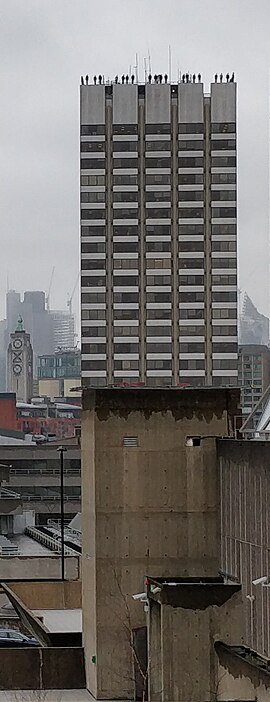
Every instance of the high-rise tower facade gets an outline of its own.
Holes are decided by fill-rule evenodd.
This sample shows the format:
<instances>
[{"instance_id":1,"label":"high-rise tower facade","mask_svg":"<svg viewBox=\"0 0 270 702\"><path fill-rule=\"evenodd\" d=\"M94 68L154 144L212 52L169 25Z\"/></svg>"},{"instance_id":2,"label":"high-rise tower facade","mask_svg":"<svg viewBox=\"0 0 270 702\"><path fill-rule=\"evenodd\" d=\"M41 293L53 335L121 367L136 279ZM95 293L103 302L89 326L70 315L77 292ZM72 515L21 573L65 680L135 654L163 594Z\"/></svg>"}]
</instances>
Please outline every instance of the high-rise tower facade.
<instances>
[{"instance_id":1,"label":"high-rise tower facade","mask_svg":"<svg viewBox=\"0 0 270 702\"><path fill-rule=\"evenodd\" d=\"M237 383L237 266L236 173L236 86L233 77L215 79L210 88L210 94L205 94L200 77L186 77L179 84L169 84L167 77L156 76L142 85L123 77L121 83L103 84L95 79L93 84L81 84L81 254L82 376L84 385L101 386L123 382L150 385L224 385Z\"/></svg>"}]
</instances>

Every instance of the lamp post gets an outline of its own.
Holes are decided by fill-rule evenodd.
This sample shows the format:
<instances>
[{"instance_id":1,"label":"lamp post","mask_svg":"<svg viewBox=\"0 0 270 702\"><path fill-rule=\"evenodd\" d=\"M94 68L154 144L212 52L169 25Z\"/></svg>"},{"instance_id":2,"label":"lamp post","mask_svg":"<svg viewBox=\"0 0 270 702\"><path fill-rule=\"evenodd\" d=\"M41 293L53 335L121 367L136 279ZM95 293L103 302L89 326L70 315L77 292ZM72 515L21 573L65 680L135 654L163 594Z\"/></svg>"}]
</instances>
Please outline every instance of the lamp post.
<instances>
[{"instance_id":1,"label":"lamp post","mask_svg":"<svg viewBox=\"0 0 270 702\"><path fill-rule=\"evenodd\" d=\"M64 581L65 579L65 564L64 541L64 453L67 449L63 446L59 446L57 450L59 452L60 460L60 512L61 534L61 580Z\"/></svg>"}]
</instances>

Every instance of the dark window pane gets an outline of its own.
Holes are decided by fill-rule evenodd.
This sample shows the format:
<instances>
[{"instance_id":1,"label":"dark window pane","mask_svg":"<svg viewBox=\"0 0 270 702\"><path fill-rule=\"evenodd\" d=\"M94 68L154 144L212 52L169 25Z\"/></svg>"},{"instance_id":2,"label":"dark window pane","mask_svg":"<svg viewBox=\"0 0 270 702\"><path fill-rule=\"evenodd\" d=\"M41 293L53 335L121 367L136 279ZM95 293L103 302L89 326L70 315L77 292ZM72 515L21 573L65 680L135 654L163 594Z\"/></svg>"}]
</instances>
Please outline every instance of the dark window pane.
<instances>
[{"instance_id":1,"label":"dark window pane","mask_svg":"<svg viewBox=\"0 0 270 702\"><path fill-rule=\"evenodd\" d=\"M105 158L94 158L96 159L91 158L83 159L82 157L81 162L81 169L105 169Z\"/></svg>"},{"instance_id":2,"label":"dark window pane","mask_svg":"<svg viewBox=\"0 0 270 702\"><path fill-rule=\"evenodd\" d=\"M114 209L113 214L114 219L137 219L138 217L138 208L134 208L128 209L130 208L127 208L123 209Z\"/></svg>"},{"instance_id":3,"label":"dark window pane","mask_svg":"<svg viewBox=\"0 0 270 702\"><path fill-rule=\"evenodd\" d=\"M82 226L81 227L81 234L82 238L88 236L104 236L106 232L105 226L102 225L98 226L93 223L92 225Z\"/></svg>"},{"instance_id":4,"label":"dark window pane","mask_svg":"<svg viewBox=\"0 0 270 702\"><path fill-rule=\"evenodd\" d=\"M211 125L211 129L212 133L235 133L236 131L236 124L234 123L223 123L217 122L219 123L212 123Z\"/></svg>"},{"instance_id":5,"label":"dark window pane","mask_svg":"<svg viewBox=\"0 0 270 702\"><path fill-rule=\"evenodd\" d=\"M136 124L127 124L121 125L123 124L116 125L118 124L113 124L113 134L117 135L130 134L137 134L138 130L138 125Z\"/></svg>"},{"instance_id":6,"label":"dark window pane","mask_svg":"<svg viewBox=\"0 0 270 702\"><path fill-rule=\"evenodd\" d=\"M137 202L138 200L138 192L130 192L125 191L121 192L113 192L113 201L116 202Z\"/></svg>"},{"instance_id":7,"label":"dark window pane","mask_svg":"<svg viewBox=\"0 0 270 702\"><path fill-rule=\"evenodd\" d=\"M159 140L161 141L145 141L145 151L170 151L171 149L171 142L169 141L165 141Z\"/></svg>"},{"instance_id":8,"label":"dark window pane","mask_svg":"<svg viewBox=\"0 0 270 702\"><path fill-rule=\"evenodd\" d=\"M88 210L84 209L81 209L81 219L84 220L96 219L95 220L105 219L105 210L101 209L92 209Z\"/></svg>"},{"instance_id":9,"label":"dark window pane","mask_svg":"<svg viewBox=\"0 0 270 702\"><path fill-rule=\"evenodd\" d=\"M113 249L114 253L128 253L137 252L138 250L138 244L139 243L135 242L123 241L125 242L114 242L113 245Z\"/></svg>"},{"instance_id":10,"label":"dark window pane","mask_svg":"<svg viewBox=\"0 0 270 702\"><path fill-rule=\"evenodd\" d=\"M105 152L105 142L81 142L81 152Z\"/></svg>"},{"instance_id":11,"label":"dark window pane","mask_svg":"<svg viewBox=\"0 0 270 702\"><path fill-rule=\"evenodd\" d=\"M202 157L195 157L191 156L193 157L179 157L178 160L178 164L179 168L192 168L203 167L204 163L204 158Z\"/></svg>"},{"instance_id":12,"label":"dark window pane","mask_svg":"<svg viewBox=\"0 0 270 702\"><path fill-rule=\"evenodd\" d=\"M100 135L105 135L105 125L81 125L81 135L84 136L93 135L91 136Z\"/></svg>"},{"instance_id":13,"label":"dark window pane","mask_svg":"<svg viewBox=\"0 0 270 702\"><path fill-rule=\"evenodd\" d=\"M148 168L158 168L156 169L165 168L170 168L171 166L171 161L170 157L158 157L156 158L152 157L147 157L146 155L145 160L145 167Z\"/></svg>"},{"instance_id":14,"label":"dark window pane","mask_svg":"<svg viewBox=\"0 0 270 702\"><path fill-rule=\"evenodd\" d=\"M105 259L94 259L90 258L92 259L83 259L81 262L81 269L84 270L91 270L104 269L105 272Z\"/></svg>"},{"instance_id":15,"label":"dark window pane","mask_svg":"<svg viewBox=\"0 0 270 702\"><path fill-rule=\"evenodd\" d=\"M145 201L148 202L170 202L171 198L171 192L169 191L147 191L145 194Z\"/></svg>"},{"instance_id":16,"label":"dark window pane","mask_svg":"<svg viewBox=\"0 0 270 702\"><path fill-rule=\"evenodd\" d=\"M113 175L113 184L116 185L137 185L138 178L137 175L126 175L122 174L124 175Z\"/></svg>"},{"instance_id":17,"label":"dark window pane","mask_svg":"<svg viewBox=\"0 0 270 702\"><path fill-rule=\"evenodd\" d=\"M106 245L105 242L98 242L88 243L82 242L81 247L81 253L104 253ZM105 261L104 259L104 263L105 265Z\"/></svg>"},{"instance_id":18,"label":"dark window pane","mask_svg":"<svg viewBox=\"0 0 270 702\"><path fill-rule=\"evenodd\" d=\"M192 184L203 184L204 180L204 175L202 174L190 173L192 174L179 174L178 177L178 183L181 184L185 185Z\"/></svg>"},{"instance_id":19,"label":"dark window pane","mask_svg":"<svg viewBox=\"0 0 270 702\"><path fill-rule=\"evenodd\" d=\"M171 217L171 209L168 208L160 209L158 207L154 208L147 208L147 203L146 206L146 216L147 218L156 219L154 218L161 219L166 219Z\"/></svg>"},{"instance_id":20,"label":"dark window pane","mask_svg":"<svg viewBox=\"0 0 270 702\"><path fill-rule=\"evenodd\" d=\"M145 176L145 179L146 185L165 184L170 184L171 180L171 174L158 174L152 175L150 174Z\"/></svg>"},{"instance_id":21,"label":"dark window pane","mask_svg":"<svg viewBox=\"0 0 270 702\"><path fill-rule=\"evenodd\" d=\"M171 127L170 123L165 123L163 124L146 124L145 127L145 133L148 134L170 134L171 128Z\"/></svg>"},{"instance_id":22,"label":"dark window pane","mask_svg":"<svg viewBox=\"0 0 270 702\"><path fill-rule=\"evenodd\" d=\"M203 134L204 132L204 124L202 123L179 123L178 128L178 132L181 134Z\"/></svg>"},{"instance_id":23,"label":"dark window pane","mask_svg":"<svg viewBox=\"0 0 270 702\"><path fill-rule=\"evenodd\" d=\"M198 207L196 208L180 208L179 211L179 219L190 218L203 218L204 214L204 210L203 207Z\"/></svg>"},{"instance_id":24,"label":"dark window pane","mask_svg":"<svg viewBox=\"0 0 270 702\"><path fill-rule=\"evenodd\" d=\"M236 208L224 207L215 207L213 208L212 209L212 218L219 218L217 217L223 218L227 218L225 217L231 218L235 218L237 212Z\"/></svg>"},{"instance_id":25,"label":"dark window pane","mask_svg":"<svg viewBox=\"0 0 270 702\"><path fill-rule=\"evenodd\" d=\"M212 156L211 163L213 168L214 167L236 167L236 156Z\"/></svg>"},{"instance_id":26,"label":"dark window pane","mask_svg":"<svg viewBox=\"0 0 270 702\"><path fill-rule=\"evenodd\" d=\"M180 190L178 194L178 197L179 201L203 201L204 199L204 192L203 190L197 191L186 190L182 191Z\"/></svg>"},{"instance_id":27,"label":"dark window pane","mask_svg":"<svg viewBox=\"0 0 270 702\"><path fill-rule=\"evenodd\" d=\"M112 147L114 152L137 152L138 150L138 145L137 141L113 141Z\"/></svg>"},{"instance_id":28,"label":"dark window pane","mask_svg":"<svg viewBox=\"0 0 270 702\"><path fill-rule=\"evenodd\" d=\"M113 158L113 168L120 168L124 169L133 168L137 168L138 166L138 160L137 156L132 158L121 158L123 159L117 158Z\"/></svg>"}]
</instances>

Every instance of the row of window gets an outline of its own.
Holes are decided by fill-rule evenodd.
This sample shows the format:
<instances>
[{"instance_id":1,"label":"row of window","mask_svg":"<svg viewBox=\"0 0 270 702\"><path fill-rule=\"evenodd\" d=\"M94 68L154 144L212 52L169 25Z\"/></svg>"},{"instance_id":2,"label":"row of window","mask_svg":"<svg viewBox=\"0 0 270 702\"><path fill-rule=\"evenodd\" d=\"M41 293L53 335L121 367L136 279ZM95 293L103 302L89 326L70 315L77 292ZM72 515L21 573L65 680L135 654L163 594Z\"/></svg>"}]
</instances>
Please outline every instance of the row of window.
<instances>
[{"instance_id":1,"label":"row of window","mask_svg":"<svg viewBox=\"0 0 270 702\"><path fill-rule=\"evenodd\" d=\"M195 173L183 174L178 174L178 183L181 185L204 184L204 175ZM113 174L112 179L113 185L138 185L138 174L129 174L117 175ZM159 185L171 183L171 174L145 174L145 185L159 184ZM80 181L82 186L88 186L105 185L105 175L81 175L81 179ZM214 184L236 184L236 173L224 173L220 174L212 174L211 181Z\"/></svg>"},{"instance_id":2,"label":"row of window","mask_svg":"<svg viewBox=\"0 0 270 702\"><path fill-rule=\"evenodd\" d=\"M237 213L236 207L216 207L211 210L211 218L235 218ZM171 208L163 208L161 209L157 207L153 209L148 208L146 203L146 218L163 219L171 219ZM190 208L183 208L179 209L179 219L202 218L204 217L204 207ZM92 220L106 219L106 214L104 209L81 209L81 220ZM115 209L113 215L115 219L131 219L138 218L138 210L135 208L127 208L121 209ZM125 193L124 201L129 201L133 200L137 201L137 193ZM104 199L104 194L95 193L94 195L103 195ZM83 193L87 197L90 193ZM126 195L131 195L131 197L127 199ZM147 198L146 199L153 200L153 198ZM168 197L165 198L167 202ZM164 198L160 198L161 201Z\"/></svg>"},{"instance_id":3,"label":"row of window","mask_svg":"<svg viewBox=\"0 0 270 702\"><path fill-rule=\"evenodd\" d=\"M195 123L187 122L187 123L178 123L178 132L184 134L204 134L204 122ZM145 133L148 134L170 134L171 130L171 123L149 123L144 125ZM220 133L227 134L236 132L236 122L213 122L211 125L211 134ZM105 135L105 124L92 124L90 125L81 125L81 136L92 136ZM113 124L112 126L113 134L118 135L130 134L133 135L138 133L138 124Z\"/></svg>"},{"instance_id":4,"label":"row of window","mask_svg":"<svg viewBox=\"0 0 270 702\"><path fill-rule=\"evenodd\" d=\"M113 343L113 350L114 354L131 354L129 353L139 354L139 343L130 342L132 343ZM185 354L193 353L204 354L205 352L205 344L193 342L194 343L179 343L179 354ZM164 343L160 342L156 343L150 342L146 343L146 353L172 353L172 344L167 342ZM233 353L237 354L237 344L233 343L226 343L212 343L212 353ZM83 354L106 354L106 344L84 343L82 351ZM237 364L237 359L213 359L213 367L217 369L223 369L227 367L235 368ZM184 368L184 363L198 361L197 359L180 359L180 365ZM200 359L203 368L205 363L204 359Z\"/></svg>"},{"instance_id":5,"label":"row of window","mask_svg":"<svg viewBox=\"0 0 270 702\"><path fill-rule=\"evenodd\" d=\"M171 191L146 191L144 195L145 202L169 202L171 199ZM112 197L114 202L137 202L139 198L139 194L138 191L122 191L118 192L113 192ZM197 191L187 190L178 192L178 200L183 202L192 201L204 201L204 191ZM212 191L211 196L212 201L236 201L236 191L221 190L219 191ZM105 202L105 192L96 192L90 191L90 192L81 192L81 202L84 203L91 202L95 203L100 202Z\"/></svg>"}]
</instances>

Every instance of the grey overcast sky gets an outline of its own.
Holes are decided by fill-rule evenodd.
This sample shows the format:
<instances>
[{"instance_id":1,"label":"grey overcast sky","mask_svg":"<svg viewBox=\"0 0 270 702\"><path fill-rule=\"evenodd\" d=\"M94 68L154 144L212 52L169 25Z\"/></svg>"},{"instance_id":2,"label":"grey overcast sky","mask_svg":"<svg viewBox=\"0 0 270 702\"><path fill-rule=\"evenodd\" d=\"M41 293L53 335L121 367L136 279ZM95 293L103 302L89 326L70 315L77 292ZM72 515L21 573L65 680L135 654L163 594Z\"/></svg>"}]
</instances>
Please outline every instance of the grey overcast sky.
<instances>
[{"instance_id":1,"label":"grey overcast sky","mask_svg":"<svg viewBox=\"0 0 270 702\"><path fill-rule=\"evenodd\" d=\"M172 77L177 79L178 70L201 73L207 88L215 72L235 72L238 88L238 126L239 172L238 178L240 287L250 294L261 311L269 315L268 146L269 130L270 0L153 0L0 0L0 154L1 189L0 194L1 237L0 276L0 316L5 315L5 295L8 277L10 287L17 289L44 289L48 287L52 266L56 268L51 298L52 307L65 307L68 294L74 286L79 268L78 89L80 75L99 73L111 78L134 67L136 52L139 57L140 78L143 79L143 58L150 52L153 72L164 73L168 68L168 44L172 53ZM78 311L78 290L73 303Z\"/></svg>"}]
</instances>

